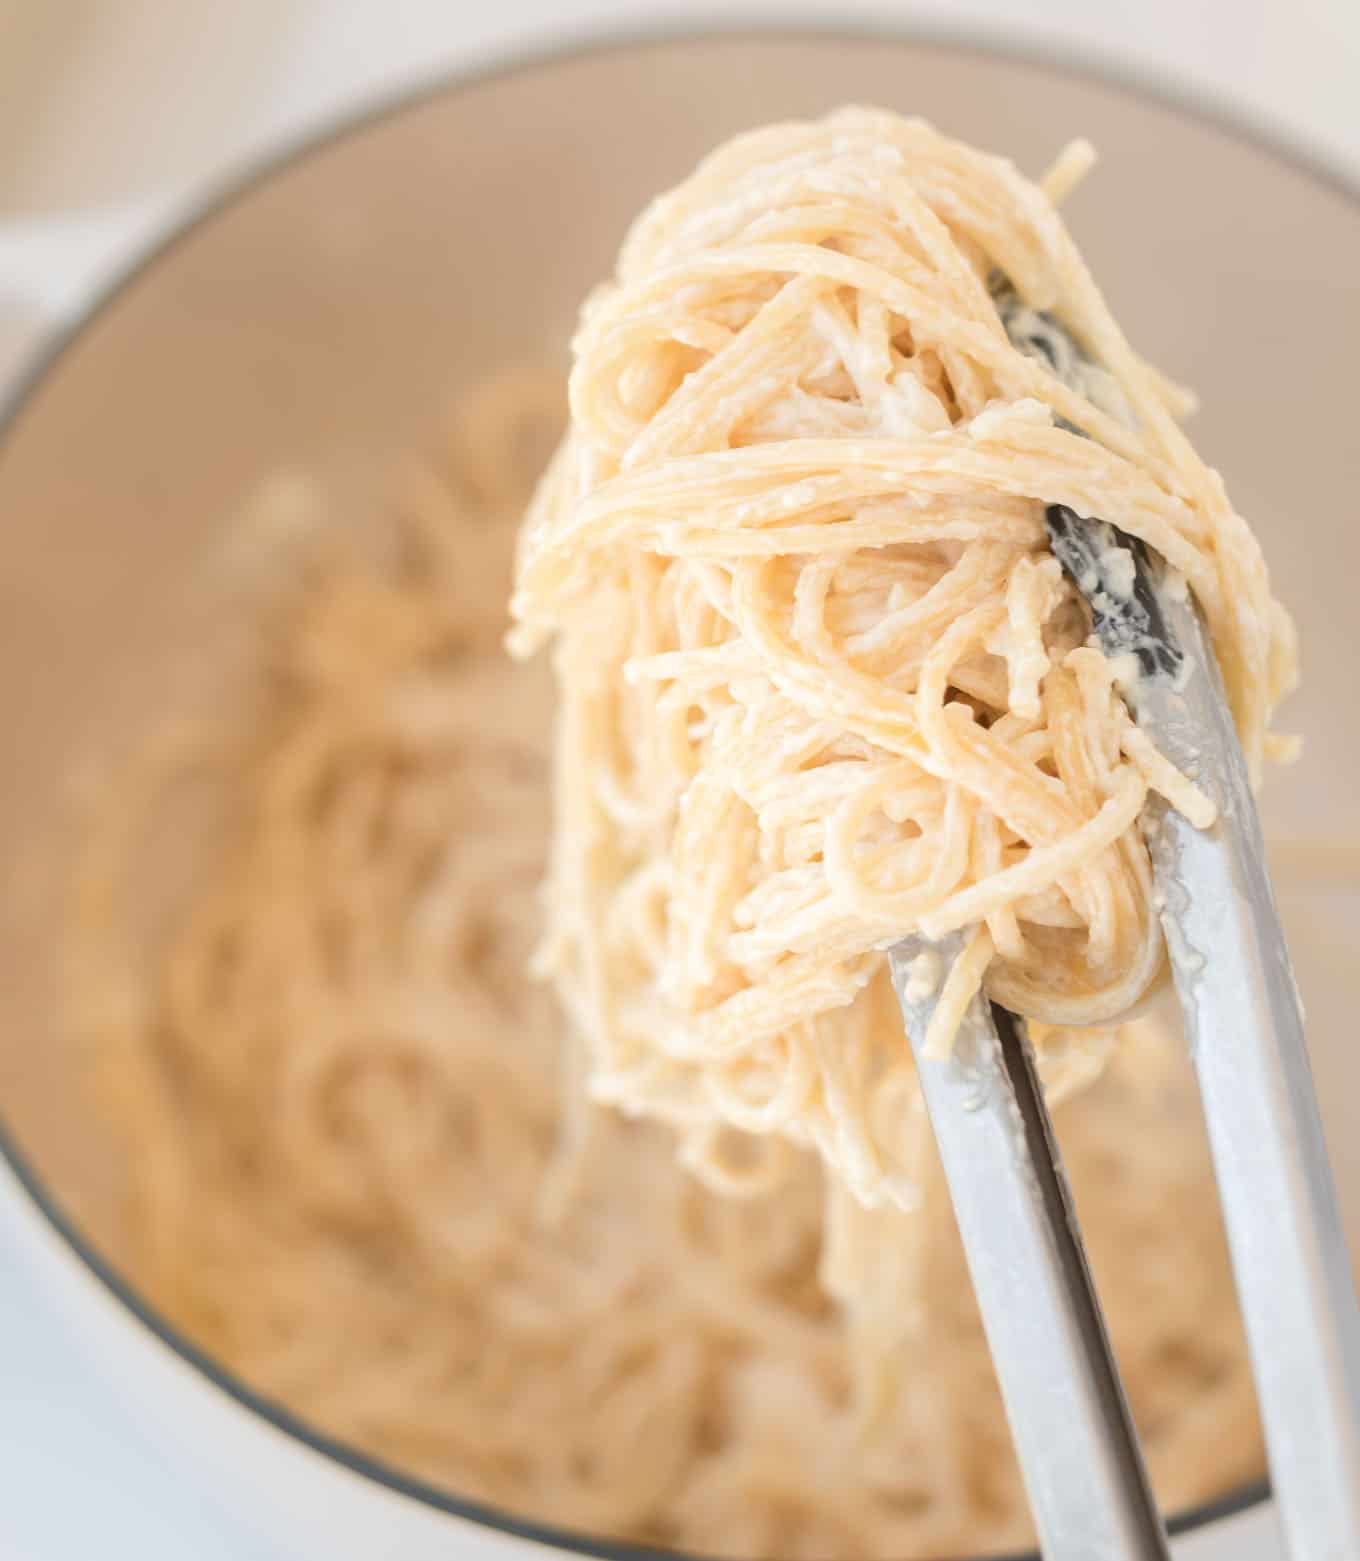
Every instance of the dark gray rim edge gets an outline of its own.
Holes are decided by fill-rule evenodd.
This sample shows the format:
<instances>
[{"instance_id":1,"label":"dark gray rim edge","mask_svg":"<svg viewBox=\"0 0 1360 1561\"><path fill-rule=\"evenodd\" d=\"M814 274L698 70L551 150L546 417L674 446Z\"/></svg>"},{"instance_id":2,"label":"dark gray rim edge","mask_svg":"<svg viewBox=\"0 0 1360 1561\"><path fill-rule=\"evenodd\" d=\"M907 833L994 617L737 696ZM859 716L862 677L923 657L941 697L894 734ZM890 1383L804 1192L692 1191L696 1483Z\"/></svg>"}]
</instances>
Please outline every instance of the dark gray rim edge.
<instances>
[{"instance_id":1,"label":"dark gray rim edge","mask_svg":"<svg viewBox=\"0 0 1360 1561\"><path fill-rule=\"evenodd\" d=\"M1097 53L1048 41L998 41L981 28L932 25L891 26L878 20L831 18L782 26L746 19L696 26L677 17L642 29L590 28L575 42L512 48L486 63L446 71L369 104L343 111L215 181L166 232L113 274L92 299L44 340L0 400L0 451L35 392L88 325L119 299L123 291L221 210L297 162L443 94L484 85L558 62L599 54L719 40L877 39L1009 61L1085 79L1161 106L1193 122L1227 133L1360 206L1360 185L1349 172L1278 128L1266 130L1218 95L1160 79L1147 70L1117 69ZM19 1147L17 1135L0 1114L0 1152L33 1203L89 1270L151 1334L233 1400L303 1445L387 1489L469 1522L600 1561L712 1561L692 1553L599 1538L516 1517L495 1507L444 1492L317 1430L237 1378L159 1315L81 1233ZM1172 1517L1167 1525L1174 1536L1242 1512L1270 1498L1269 1482L1260 1479ZM1034 1552L992 1556L986 1561L1041 1561Z\"/></svg>"}]
</instances>

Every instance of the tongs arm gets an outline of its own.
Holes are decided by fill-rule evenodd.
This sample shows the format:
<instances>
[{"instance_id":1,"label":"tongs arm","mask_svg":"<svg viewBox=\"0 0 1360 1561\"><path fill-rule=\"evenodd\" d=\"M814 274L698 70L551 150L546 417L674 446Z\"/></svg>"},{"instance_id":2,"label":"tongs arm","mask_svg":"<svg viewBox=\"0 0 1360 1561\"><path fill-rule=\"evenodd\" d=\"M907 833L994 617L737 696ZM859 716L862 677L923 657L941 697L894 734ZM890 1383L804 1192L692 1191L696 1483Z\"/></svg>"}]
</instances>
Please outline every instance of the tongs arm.
<instances>
[{"instance_id":1,"label":"tongs arm","mask_svg":"<svg viewBox=\"0 0 1360 1561\"><path fill-rule=\"evenodd\" d=\"M911 937L890 950L890 963L953 1204L1043 1553L1051 1561L1164 1561L1168 1551L1093 1286L1029 1044L1012 1018L978 994L968 1007L948 1058L924 1056L924 1041L939 991L915 978L917 961L953 963L968 934L955 932L935 944Z\"/></svg>"},{"instance_id":2,"label":"tongs arm","mask_svg":"<svg viewBox=\"0 0 1360 1561\"><path fill-rule=\"evenodd\" d=\"M1266 870L1261 832L1242 752L1199 612L1185 587L1141 546L1104 523L1051 504L1045 513L1051 547L1090 606L1100 647L1129 672L1124 691L1140 736L1206 795L1217 817L1192 819L1154 796L1143 817L1165 937L1199 1087L1282 1522L1293 1561L1356 1561L1360 1556L1360 1315L1307 1058L1302 1012ZM911 937L891 951L892 968L1045 1555L1065 1561L1137 1561L1167 1553L1081 1248L1046 1115L1023 1040L1009 1031L1003 1041L982 995L970 1007L951 1058L922 1055L938 993L912 976L925 941ZM1020 351L1061 361L1078 377L1087 361L1056 319L1025 306L998 272L991 282L1001 320ZM948 939L938 953L956 959L968 934Z\"/></svg>"},{"instance_id":3,"label":"tongs arm","mask_svg":"<svg viewBox=\"0 0 1360 1561\"><path fill-rule=\"evenodd\" d=\"M1272 1481L1291 1554L1299 1561L1355 1561L1360 1555L1360 1316L1306 1050L1302 1011L1265 863L1264 845L1246 766L1198 609L1185 589L1162 577L1140 551L1139 575L1150 579L1169 643L1183 660L1175 671L1137 677L1126 696L1141 733L1206 793L1217 808L1217 822L1203 830L1156 798L1143 815L1169 955L1199 1088L1268 1449Z\"/></svg>"}]
</instances>

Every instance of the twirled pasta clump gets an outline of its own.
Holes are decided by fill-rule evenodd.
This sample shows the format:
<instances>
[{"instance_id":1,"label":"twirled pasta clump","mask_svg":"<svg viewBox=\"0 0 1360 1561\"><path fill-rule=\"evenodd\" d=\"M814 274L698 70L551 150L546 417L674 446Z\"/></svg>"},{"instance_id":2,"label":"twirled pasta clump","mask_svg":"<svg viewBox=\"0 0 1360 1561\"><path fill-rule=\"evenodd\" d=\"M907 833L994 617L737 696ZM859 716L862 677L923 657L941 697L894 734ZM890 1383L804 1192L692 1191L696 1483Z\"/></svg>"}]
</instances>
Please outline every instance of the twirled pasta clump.
<instances>
[{"instance_id":1,"label":"twirled pasta clump","mask_svg":"<svg viewBox=\"0 0 1360 1561\"><path fill-rule=\"evenodd\" d=\"M1092 1058L1101 1035L1158 982L1163 955L1138 817L1151 788L1192 810L1204 802L1133 726L1082 605L1047 548L1043 507L1059 502L1139 536L1183 573L1206 614L1249 761L1269 751L1268 714L1295 677L1294 637L1253 537L1176 423L1189 400L1139 359L1113 320L1052 202L1089 159L1072 148L1041 189L1006 163L890 113L848 108L821 122L776 126L734 140L642 215L623 246L615 279L588 300L575 344L570 430L525 522L513 608L521 654L552 638L560 695L549 935L542 957L588 1047L595 1097L675 1124L689 1160L720 1186L762 1186L779 1176L790 1144L815 1147L859 1205L911 1207L924 1134L910 1058L886 975L886 948L905 934L977 926L954 987L957 1000L978 987L1028 1020L1048 1062ZM1077 390L1010 343L989 284L1000 271L1029 309L1053 312L1096 365Z\"/></svg>"}]
</instances>

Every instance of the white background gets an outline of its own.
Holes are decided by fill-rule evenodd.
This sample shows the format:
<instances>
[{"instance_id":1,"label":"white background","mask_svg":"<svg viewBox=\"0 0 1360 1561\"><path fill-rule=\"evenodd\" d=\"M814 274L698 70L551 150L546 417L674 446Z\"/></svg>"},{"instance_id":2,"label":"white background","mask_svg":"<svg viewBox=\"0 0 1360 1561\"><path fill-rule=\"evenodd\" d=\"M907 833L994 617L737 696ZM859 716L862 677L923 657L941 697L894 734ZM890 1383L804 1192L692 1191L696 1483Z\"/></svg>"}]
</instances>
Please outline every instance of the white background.
<instances>
[{"instance_id":1,"label":"white background","mask_svg":"<svg viewBox=\"0 0 1360 1561\"><path fill-rule=\"evenodd\" d=\"M0 371L31 343L42 310L70 307L105 266L196 185L363 97L529 44L669 20L865 17L968 32L1110 63L1231 108L1336 166L1360 172L1360 0L942 0L841 6L784 0L747 0L735 6L615 0L569 5L562 0L97 0L0 0ZM174 1446L153 1443L110 1393L73 1358L14 1255L0 1248L0 1561L294 1561L249 1533L249 1515L226 1511L180 1467Z\"/></svg>"}]
</instances>

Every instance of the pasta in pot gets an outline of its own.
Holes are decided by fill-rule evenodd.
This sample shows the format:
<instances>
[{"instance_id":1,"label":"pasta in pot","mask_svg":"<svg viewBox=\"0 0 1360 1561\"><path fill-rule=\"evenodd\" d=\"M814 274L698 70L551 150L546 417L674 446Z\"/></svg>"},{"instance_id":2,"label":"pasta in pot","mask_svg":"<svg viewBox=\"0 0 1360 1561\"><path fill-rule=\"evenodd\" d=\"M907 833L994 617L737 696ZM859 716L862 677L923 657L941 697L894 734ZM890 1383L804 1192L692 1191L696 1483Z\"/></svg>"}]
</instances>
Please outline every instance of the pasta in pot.
<instances>
[{"instance_id":1,"label":"pasta in pot","mask_svg":"<svg viewBox=\"0 0 1360 1561\"><path fill-rule=\"evenodd\" d=\"M1029 1520L944 1189L924 1156L916 1210L866 1209L842 1190L830 1193L814 1156L792 1149L779 1186L741 1199L710 1191L678 1164L671 1132L585 1100L579 1058L549 989L523 976L542 918L536 895L548 848L551 690L539 669L513 669L501 657L497 587L508 582L515 516L509 502L474 504L443 472L472 469L462 436L379 528L399 568L336 554L323 529L300 584L287 584L259 632L269 675L257 709L167 730L150 747L84 852L68 987L128 1154L125 1251L132 1279L177 1327L257 1390L313 1426L445 1491L567 1528L641 1539L735 1561L883 1561L1014 1548L1030 1538ZM1264 1461L1224 1244L1185 1061L1145 1025L1141 1044L1117 1049L1100 1078L1056 1108L1069 1170L1159 1496L1170 1511L1255 1475ZM223 821L167 903L148 918L148 898L190 802ZM847 1275L878 1308L847 1319L825 1292L822 1272L859 1262ZM1057 1064L1100 1055L1110 1037L1086 1033ZM288 582L298 569L279 557L265 567Z\"/></svg>"},{"instance_id":2,"label":"pasta in pot","mask_svg":"<svg viewBox=\"0 0 1360 1561\"><path fill-rule=\"evenodd\" d=\"M168 729L97 824L76 886L70 991L127 1148L132 1277L177 1326L271 1400L387 1465L520 1517L742 1561L894 1561L1016 1547L1032 1531L880 949L911 919L983 918L970 969L1031 1019L1120 1359L1162 1504L1174 1511L1257 1473L1263 1454L1210 1173L1183 1057L1151 1020L1110 1024L1158 972L1144 858L1123 817L1150 785L1178 787L1136 743L1074 601L1044 553L1037 499L1084 494L1131 530L1181 539L1180 565L1208 594L1253 754L1293 653L1248 539L1163 412L1176 397L1121 346L1044 199L1005 167L904 122L858 112L743 139L645 217L583 329L570 432L519 541L519 646L555 634L559 724L547 671L503 659L503 611L543 384L513 376L460 405L447 448L407 473L370 556L337 542L321 494L308 524L271 514L251 534L312 537L296 559L266 547L262 572L284 582L259 629L266 676L241 712ZM1143 420L1131 436L1008 357L978 279L989 260L1082 328ZM216 821L210 840L155 906L151 888L183 795ZM538 884L550 866L546 933L537 958L568 1012L524 973L544 919ZM891 172L892 223L867 177L846 196L838 169ZM1084 450L1049 418L1047 406L1098 435Z\"/></svg>"}]
</instances>

